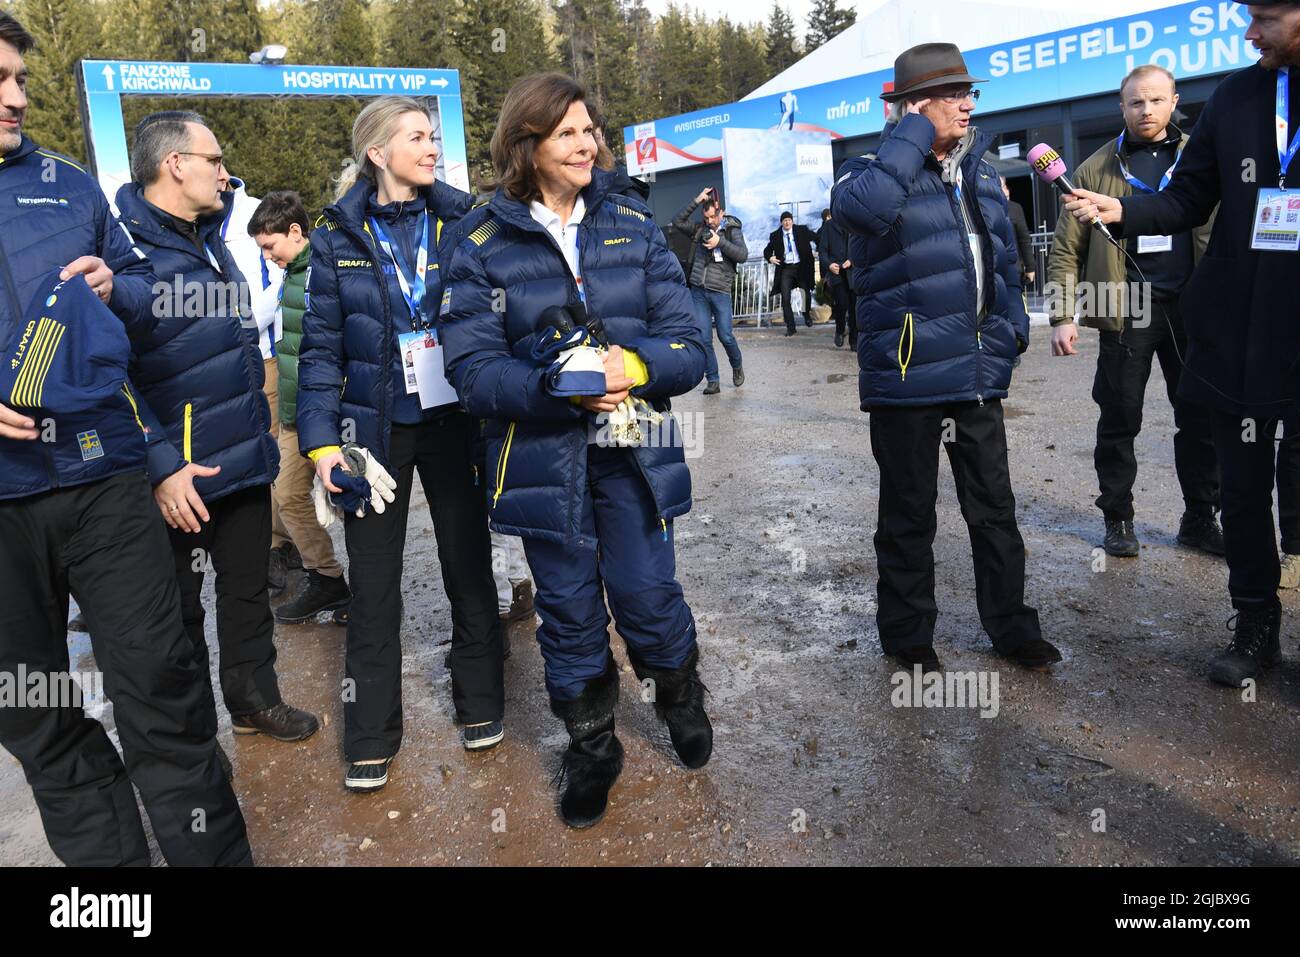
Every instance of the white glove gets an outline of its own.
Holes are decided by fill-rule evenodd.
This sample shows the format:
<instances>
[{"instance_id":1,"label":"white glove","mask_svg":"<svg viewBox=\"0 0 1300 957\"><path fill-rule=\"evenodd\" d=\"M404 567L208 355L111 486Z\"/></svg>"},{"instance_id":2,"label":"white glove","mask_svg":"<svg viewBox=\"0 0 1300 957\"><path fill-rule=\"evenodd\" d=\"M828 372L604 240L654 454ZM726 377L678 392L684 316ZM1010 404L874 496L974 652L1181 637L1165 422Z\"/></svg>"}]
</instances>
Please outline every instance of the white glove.
<instances>
[{"instance_id":1,"label":"white glove","mask_svg":"<svg viewBox=\"0 0 1300 957\"><path fill-rule=\"evenodd\" d=\"M328 529L336 522L341 514L340 510L329 502L328 493L324 487L319 475L315 475L312 489L312 497L317 521L323 528Z\"/></svg>"},{"instance_id":2,"label":"white glove","mask_svg":"<svg viewBox=\"0 0 1300 957\"><path fill-rule=\"evenodd\" d=\"M350 465L360 460L364 460L364 469L358 469L369 484L371 489L370 507L375 513L384 513L387 503L391 503L395 497L396 482L387 470L376 460L371 452L363 447L350 443L344 447L344 454Z\"/></svg>"}]
</instances>

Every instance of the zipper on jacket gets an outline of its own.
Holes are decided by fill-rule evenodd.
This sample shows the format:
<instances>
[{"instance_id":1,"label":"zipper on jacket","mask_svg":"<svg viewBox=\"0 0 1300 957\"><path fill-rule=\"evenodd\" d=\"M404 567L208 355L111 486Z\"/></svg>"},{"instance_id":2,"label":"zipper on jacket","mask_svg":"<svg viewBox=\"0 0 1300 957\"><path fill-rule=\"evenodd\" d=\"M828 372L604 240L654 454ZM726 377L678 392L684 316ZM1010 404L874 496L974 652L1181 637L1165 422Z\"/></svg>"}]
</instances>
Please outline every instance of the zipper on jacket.
<instances>
[{"instance_id":1,"label":"zipper on jacket","mask_svg":"<svg viewBox=\"0 0 1300 957\"><path fill-rule=\"evenodd\" d=\"M192 403L187 402L184 407L183 430L183 456L186 462L192 462Z\"/></svg>"},{"instance_id":2,"label":"zipper on jacket","mask_svg":"<svg viewBox=\"0 0 1300 957\"><path fill-rule=\"evenodd\" d=\"M509 455L517 423L512 421L509 426L498 460L496 468L496 485L492 502L494 508L504 489L504 484Z\"/></svg>"},{"instance_id":3,"label":"zipper on jacket","mask_svg":"<svg viewBox=\"0 0 1300 957\"><path fill-rule=\"evenodd\" d=\"M897 354L901 375L901 381L905 381L906 372L912 356L914 341L914 333L913 314L909 312L905 314L903 325L900 331L900 335ZM905 338L907 342L906 358L904 356L904 342Z\"/></svg>"},{"instance_id":4,"label":"zipper on jacket","mask_svg":"<svg viewBox=\"0 0 1300 957\"><path fill-rule=\"evenodd\" d=\"M658 511L659 504L654 495L654 491L644 467L640 460L637 456L634 449L629 449L628 451L632 458L646 485L656 509L656 517L659 522L662 534L663 541L667 542L667 537L666 516L662 511Z\"/></svg>"}]
</instances>

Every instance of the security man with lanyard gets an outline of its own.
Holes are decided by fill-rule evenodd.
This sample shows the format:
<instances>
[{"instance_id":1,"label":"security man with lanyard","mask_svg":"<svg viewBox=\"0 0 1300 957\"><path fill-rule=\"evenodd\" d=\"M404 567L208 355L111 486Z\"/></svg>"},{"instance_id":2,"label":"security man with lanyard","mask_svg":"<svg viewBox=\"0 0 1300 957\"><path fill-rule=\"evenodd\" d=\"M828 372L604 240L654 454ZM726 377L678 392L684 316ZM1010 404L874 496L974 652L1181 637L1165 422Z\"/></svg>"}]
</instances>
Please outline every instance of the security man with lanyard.
<instances>
[{"instance_id":1,"label":"security man with lanyard","mask_svg":"<svg viewBox=\"0 0 1300 957\"><path fill-rule=\"evenodd\" d=\"M1285 419L1289 435L1296 423L1300 354L1300 165L1294 162L1300 143L1300 2L1295 0L1250 4L1251 23L1245 35L1260 52L1260 61L1223 79L1202 111L1170 184L1163 191L1118 199L1080 188L1064 207L1084 224L1099 220L1125 237L1171 235L1202 225L1219 205L1207 252L1185 288L1181 303L1189 342L1178 396L1209 408L1220 471L1223 534L1229 571L1229 592L1237 613L1229 623L1234 638L1210 666L1212 680L1235 688L1280 659L1279 559L1272 511L1277 425Z\"/></svg>"},{"instance_id":2,"label":"security man with lanyard","mask_svg":"<svg viewBox=\"0 0 1300 957\"><path fill-rule=\"evenodd\" d=\"M1222 556L1222 535L1214 518L1218 502L1218 477L1208 411L1176 396L1187 345L1177 298L1209 241L1211 223L1173 235L1129 237L1128 255L1070 215L1058 219L1047 269L1050 288L1060 291L1047 300L1053 328L1052 355L1076 355L1076 310L1084 325L1099 329L1099 352L1092 394L1100 409L1094 458L1101 493L1096 501L1105 521L1104 549L1110 556L1133 557L1140 551L1134 528L1133 486L1138 472L1134 444L1142 424L1144 399L1153 359L1158 357L1175 418L1174 461L1185 504L1177 541ZM1081 187L1122 196L1159 192L1172 181L1188 137L1170 121L1178 99L1173 75L1160 66L1146 65L1135 68L1120 84L1120 104L1126 128L1076 168L1074 179Z\"/></svg>"}]
</instances>

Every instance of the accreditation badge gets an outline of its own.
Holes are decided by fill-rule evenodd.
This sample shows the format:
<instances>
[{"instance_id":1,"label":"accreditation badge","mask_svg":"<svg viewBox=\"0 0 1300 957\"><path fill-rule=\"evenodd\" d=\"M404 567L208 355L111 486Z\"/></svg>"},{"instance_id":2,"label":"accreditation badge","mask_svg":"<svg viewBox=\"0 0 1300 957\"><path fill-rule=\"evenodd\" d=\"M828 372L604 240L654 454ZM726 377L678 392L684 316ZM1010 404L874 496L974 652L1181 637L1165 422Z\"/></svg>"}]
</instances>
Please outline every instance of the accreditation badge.
<instances>
[{"instance_id":1,"label":"accreditation badge","mask_svg":"<svg viewBox=\"0 0 1300 957\"><path fill-rule=\"evenodd\" d=\"M1300 192L1274 188L1260 188L1252 223L1251 246L1252 250L1292 252L1300 251Z\"/></svg>"}]
</instances>

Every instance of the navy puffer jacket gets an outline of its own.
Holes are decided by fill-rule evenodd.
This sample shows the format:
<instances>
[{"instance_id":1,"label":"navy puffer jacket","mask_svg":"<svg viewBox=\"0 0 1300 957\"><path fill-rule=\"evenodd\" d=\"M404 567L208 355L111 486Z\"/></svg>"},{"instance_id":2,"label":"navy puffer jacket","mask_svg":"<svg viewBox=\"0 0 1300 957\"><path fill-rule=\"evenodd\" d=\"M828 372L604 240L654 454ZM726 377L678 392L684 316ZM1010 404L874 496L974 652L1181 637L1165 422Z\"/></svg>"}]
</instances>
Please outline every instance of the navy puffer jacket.
<instances>
[{"instance_id":1,"label":"navy puffer jacket","mask_svg":"<svg viewBox=\"0 0 1300 957\"><path fill-rule=\"evenodd\" d=\"M103 258L115 274L109 305L132 338L147 334L156 322L150 307L153 278L150 265L113 214L99 184L76 163L23 137L16 149L0 158L0 331L0 342L6 347L31 318L25 314L42 281L54 271L85 255ZM0 439L0 499L23 497L58 487L84 484L145 467L145 436L143 423L136 415L137 398L126 385L121 392L90 410L53 419L41 410L24 410L44 433L47 420L54 421L53 441Z\"/></svg>"},{"instance_id":2,"label":"navy puffer jacket","mask_svg":"<svg viewBox=\"0 0 1300 957\"><path fill-rule=\"evenodd\" d=\"M565 543L578 540L591 415L567 399L552 396L543 388L543 367L531 358L543 309L578 301L576 285L561 252L549 233L530 216L529 206L499 191L490 203L469 213L451 241L440 325L448 373L467 411L486 420L487 486L493 528L501 532ZM636 353L648 368L648 382L632 391L664 411L670 397L690 391L704 377L704 346L681 269L646 207L632 198L609 194L611 174L597 169L583 195L586 212L579 226L580 265L588 313L602 319L610 341ZM675 431L667 440L633 449L662 524L690 509L690 477L676 424L666 413L664 422Z\"/></svg>"},{"instance_id":3,"label":"navy puffer jacket","mask_svg":"<svg viewBox=\"0 0 1300 957\"><path fill-rule=\"evenodd\" d=\"M386 467L390 465L389 448L393 390L391 379L397 353L395 317L410 314L390 259L376 246L367 222L367 213L377 188L362 178L336 203L327 208L311 237L311 261L307 281L307 308L303 318L297 413L300 450L304 453L350 440L371 450ZM420 190L423 206L435 220L435 236L426 277L426 297L431 316L441 295L441 272L435 247L448 225L463 216L474 203L471 196L440 181Z\"/></svg>"},{"instance_id":4,"label":"navy puffer jacket","mask_svg":"<svg viewBox=\"0 0 1300 957\"><path fill-rule=\"evenodd\" d=\"M860 407L924 405L955 401L982 401L1007 396L1014 357L1028 344L1029 322L1021 290L1014 232L996 169L981 159L992 138L979 132L961 164L964 188L976 190L975 226L980 235L986 270L985 311L982 319L977 308L974 258L955 188L943 181L940 166L931 152L935 127L922 115L906 115L882 142L874 158L860 157L847 161L832 192L832 219L850 235L851 278L857 297Z\"/></svg>"},{"instance_id":5,"label":"navy puffer jacket","mask_svg":"<svg viewBox=\"0 0 1300 957\"><path fill-rule=\"evenodd\" d=\"M225 210L199 218L198 235L209 254L204 253L161 218L163 214L144 199L141 186L126 183L115 197L121 216L155 268L154 313L158 320L151 333L134 341L130 378L142 398L141 414L150 430L148 465L150 480L155 486L190 462L222 468L216 476L194 478L194 488L204 500L215 500L245 488L271 483L278 473L279 455L275 440L270 435L270 408L263 392L264 368L251 301L244 279L221 238Z\"/></svg>"}]
</instances>

